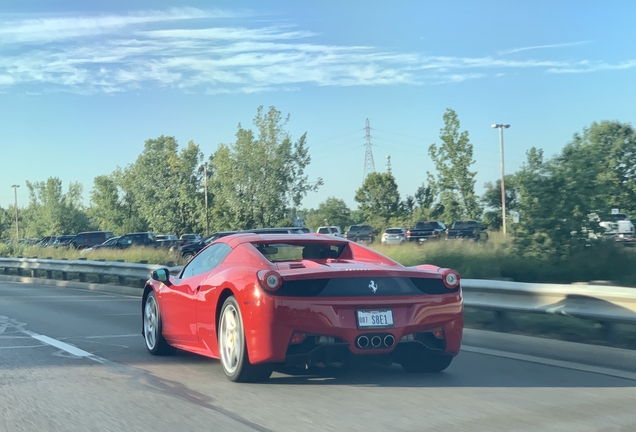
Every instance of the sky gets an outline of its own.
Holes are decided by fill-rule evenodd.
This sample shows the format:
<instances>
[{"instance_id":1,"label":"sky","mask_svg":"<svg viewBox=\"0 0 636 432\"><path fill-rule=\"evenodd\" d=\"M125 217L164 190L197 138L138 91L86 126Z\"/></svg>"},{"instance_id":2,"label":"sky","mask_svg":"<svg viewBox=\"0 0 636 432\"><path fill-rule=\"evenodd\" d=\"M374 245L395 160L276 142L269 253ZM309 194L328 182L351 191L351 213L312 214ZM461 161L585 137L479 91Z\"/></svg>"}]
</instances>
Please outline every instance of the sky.
<instances>
[{"instance_id":1,"label":"sky","mask_svg":"<svg viewBox=\"0 0 636 432\"><path fill-rule=\"evenodd\" d=\"M182 146L193 140L208 157L220 143L233 143L238 124L250 127L258 106L273 106L291 118L286 128L295 140L306 132L312 162L306 171L310 182L322 178L324 185L304 199L302 207L311 208L333 195L355 208L354 195L363 182L365 159L365 121L369 119L375 171L385 171L387 154L402 197L413 194L434 168L427 149L438 140L446 108L455 110L474 147L477 193L500 176L499 134L490 124L510 123L504 133L506 174L515 172L525 160L525 151L534 146L543 149L547 156L557 154L573 135L595 121L612 120L633 123L636 97L636 1L406 1L384 2L354 1L210 1L114 0L95 2L63 0L3 0L0 4L0 207L14 205L14 184L18 184L18 203L21 208L29 203L26 183L60 177L66 190L70 181L82 183L87 205L94 178L133 163L143 149L144 141L161 135L174 136Z\"/></svg>"}]
</instances>

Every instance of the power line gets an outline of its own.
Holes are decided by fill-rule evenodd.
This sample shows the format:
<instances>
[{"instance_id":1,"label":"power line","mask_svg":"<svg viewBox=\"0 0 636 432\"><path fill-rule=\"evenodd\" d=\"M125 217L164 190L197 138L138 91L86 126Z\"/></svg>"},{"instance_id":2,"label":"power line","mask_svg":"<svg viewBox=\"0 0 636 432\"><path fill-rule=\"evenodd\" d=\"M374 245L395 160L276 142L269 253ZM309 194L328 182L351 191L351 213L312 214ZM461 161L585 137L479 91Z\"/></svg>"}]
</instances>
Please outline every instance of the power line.
<instances>
[{"instance_id":1,"label":"power line","mask_svg":"<svg viewBox=\"0 0 636 432\"><path fill-rule=\"evenodd\" d=\"M371 138L370 131L371 129L369 120L367 117L365 129L366 133L366 146L364 168L364 177L363 182L369 174L375 172L375 168L372 150Z\"/></svg>"}]
</instances>

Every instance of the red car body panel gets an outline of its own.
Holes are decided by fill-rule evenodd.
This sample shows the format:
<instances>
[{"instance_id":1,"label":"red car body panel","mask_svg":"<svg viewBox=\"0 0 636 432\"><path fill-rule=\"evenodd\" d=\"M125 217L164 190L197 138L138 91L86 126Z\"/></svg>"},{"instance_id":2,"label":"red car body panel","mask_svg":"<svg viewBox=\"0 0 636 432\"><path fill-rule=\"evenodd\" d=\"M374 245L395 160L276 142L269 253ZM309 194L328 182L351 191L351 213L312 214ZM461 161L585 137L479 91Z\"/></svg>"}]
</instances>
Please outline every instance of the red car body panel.
<instances>
[{"instance_id":1,"label":"red car body panel","mask_svg":"<svg viewBox=\"0 0 636 432\"><path fill-rule=\"evenodd\" d=\"M396 348L370 350L360 350L353 342L357 336L375 330L358 328L356 314L357 309L392 309L394 324L392 328L381 329L383 333L392 334L398 342L403 336L443 327L446 354L455 355L460 351L463 326L463 302L461 288L439 294L413 295L325 297L311 296L295 297L278 295L262 289L257 277L258 270L273 270L279 273L285 282L303 280L345 278L379 278L384 277L442 279L441 269L431 265L407 268L367 247L345 240L316 234L294 235L273 235L239 234L221 238L202 250L200 254L212 245L224 243L233 249L215 269L183 280L172 276L169 284L150 279L146 287L155 291L162 311L163 335L169 344L182 349L215 358L219 357L217 334L218 314L226 291L235 296L240 306L250 363L284 362L293 332L330 336L348 342L351 354L386 354ZM265 258L251 243L319 242L345 246L338 259L312 260L306 259L274 263Z\"/></svg>"}]
</instances>

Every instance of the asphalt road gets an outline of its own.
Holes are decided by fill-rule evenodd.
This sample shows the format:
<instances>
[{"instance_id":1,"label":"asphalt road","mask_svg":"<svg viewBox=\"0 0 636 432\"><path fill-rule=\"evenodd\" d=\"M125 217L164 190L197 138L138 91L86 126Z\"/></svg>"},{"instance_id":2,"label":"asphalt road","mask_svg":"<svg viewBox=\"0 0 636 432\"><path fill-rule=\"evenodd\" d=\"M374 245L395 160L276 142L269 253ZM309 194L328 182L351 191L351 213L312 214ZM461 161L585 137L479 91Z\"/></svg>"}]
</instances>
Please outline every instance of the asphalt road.
<instances>
[{"instance_id":1,"label":"asphalt road","mask_svg":"<svg viewBox=\"0 0 636 432\"><path fill-rule=\"evenodd\" d=\"M170 357L153 357L147 353L140 331L140 298L55 287L0 282L0 431L264 431L545 431L636 430L636 381L562 367L463 351L445 373L434 375L409 375L399 367L373 367L346 372L336 377L313 377L276 374L265 384L235 384L227 381L217 361L182 352Z\"/></svg>"}]
</instances>

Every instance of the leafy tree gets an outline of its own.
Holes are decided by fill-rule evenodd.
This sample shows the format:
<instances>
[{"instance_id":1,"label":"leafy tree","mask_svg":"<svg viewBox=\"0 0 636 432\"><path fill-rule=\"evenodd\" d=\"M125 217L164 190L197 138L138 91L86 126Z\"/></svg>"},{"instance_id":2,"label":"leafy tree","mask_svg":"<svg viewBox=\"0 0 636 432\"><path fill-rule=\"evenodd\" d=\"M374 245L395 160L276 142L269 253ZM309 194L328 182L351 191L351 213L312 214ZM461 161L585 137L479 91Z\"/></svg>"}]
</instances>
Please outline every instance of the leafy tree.
<instances>
[{"instance_id":1,"label":"leafy tree","mask_svg":"<svg viewBox=\"0 0 636 432\"><path fill-rule=\"evenodd\" d=\"M375 172L368 175L363 184L357 191L354 200L359 203L359 208L367 221L373 218L378 218L384 221L385 225L392 217L400 216L400 196L395 179L391 173L379 173Z\"/></svg>"},{"instance_id":2,"label":"leafy tree","mask_svg":"<svg viewBox=\"0 0 636 432\"><path fill-rule=\"evenodd\" d=\"M39 237L48 235L71 234L92 229L90 223L81 203L82 187L80 183L70 183L67 193L63 193L61 179L54 177L50 177L44 182L26 182L29 193L29 204L26 210L22 212L22 217L25 222L20 225L24 228L25 236L32 237Z\"/></svg>"},{"instance_id":3,"label":"leafy tree","mask_svg":"<svg viewBox=\"0 0 636 432\"><path fill-rule=\"evenodd\" d=\"M468 131L460 131L460 124L456 112L451 109L447 109L443 117L445 126L440 131L440 138L442 142L440 146L433 144L429 147L429 154L435 164L437 173L436 177L428 173L429 183L434 194L439 196L439 203L444 206L443 220L448 223L460 219L478 219L481 215L481 209L474 189L476 172L470 170L470 166L474 164L473 155L473 147L469 140Z\"/></svg>"},{"instance_id":4,"label":"leafy tree","mask_svg":"<svg viewBox=\"0 0 636 432\"><path fill-rule=\"evenodd\" d=\"M305 218L306 225L311 228L315 229L325 225L325 219L332 226L339 226L343 231L351 222L351 211L343 200L334 197L330 197L319 204L317 209L309 212Z\"/></svg>"},{"instance_id":5,"label":"leafy tree","mask_svg":"<svg viewBox=\"0 0 636 432\"><path fill-rule=\"evenodd\" d=\"M262 106L258 108L254 122L257 132L257 136L252 130L244 128L239 124L235 143L227 145L220 145L212 160L213 175L209 184L209 188L214 197L212 212L215 228L220 229L242 229L258 227L276 226L280 221L285 219L290 207L297 208L308 192L316 190L322 183L321 179L313 185L308 182L304 170L311 161L306 144L306 132L294 143L285 128L289 120L289 116L283 119L280 112L272 107L265 113Z\"/></svg>"},{"instance_id":6,"label":"leafy tree","mask_svg":"<svg viewBox=\"0 0 636 432\"><path fill-rule=\"evenodd\" d=\"M110 176L99 176L94 179L94 186L91 192L91 206L87 211L88 215L96 226L101 230L108 230L112 231L117 235L122 235L126 233L143 231L147 230L148 224L140 216L137 210L137 206L131 201L132 197L131 193L126 194L118 185L121 173L117 171Z\"/></svg>"},{"instance_id":7,"label":"leafy tree","mask_svg":"<svg viewBox=\"0 0 636 432\"><path fill-rule=\"evenodd\" d=\"M123 191L123 201L129 204L129 220L133 222L146 221L149 229L158 233L170 233L179 234L187 232L202 232L201 219L202 194L198 192L200 188L200 177L198 166L202 156L198 146L192 142L180 151L177 141L173 137L161 136L155 139L150 139L145 142L144 149L135 162L116 174L119 186ZM111 189L108 200L114 200ZM138 217L133 213L138 211Z\"/></svg>"},{"instance_id":8,"label":"leafy tree","mask_svg":"<svg viewBox=\"0 0 636 432\"><path fill-rule=\"evenodd\" d=\"M10 213L10 211L16 211L11 208L5 209L0 206L0 239L10 239L15 237L14 216L13 218L14 213Z\"/></svg>"},{"instance_id":9,"label":"leafy tree","mask_svg":"<svg viewBox=\"0 0 636 432\"><path fill-rule=\"evenodd\" d=\"M515 176L519 192L519 206L521 217L518 242L524 249L550 256L565 257L573 254L590 244L600 229L595 214L604 215L613 207L617 207L629 213L633 212L636 189L636 173L633 160L636 155L636 134L631 126L617 122L594 123L580 134L575 134L573 140L567 144L561 153L548 161L544 161L542 151L534 148L527 153L527 161Z\"/></svg>"},{"instance_id":10,"label":"leafy tree","mask_svg":"<svg viewBox=\"0 0 636 432\"><path fill-rule=\"evenodd\" d=\"M485 184L485 191L481 199L483 205L487 209L484 214L484 223L492 229L500 230L502 226L501 197L501 180L497 180L495 183L489 182ZM516 176L508 174L505 178L505 195L506 209L507 213L518 210L519 192L516 183Z\"/></svg>"}]
</instances>

